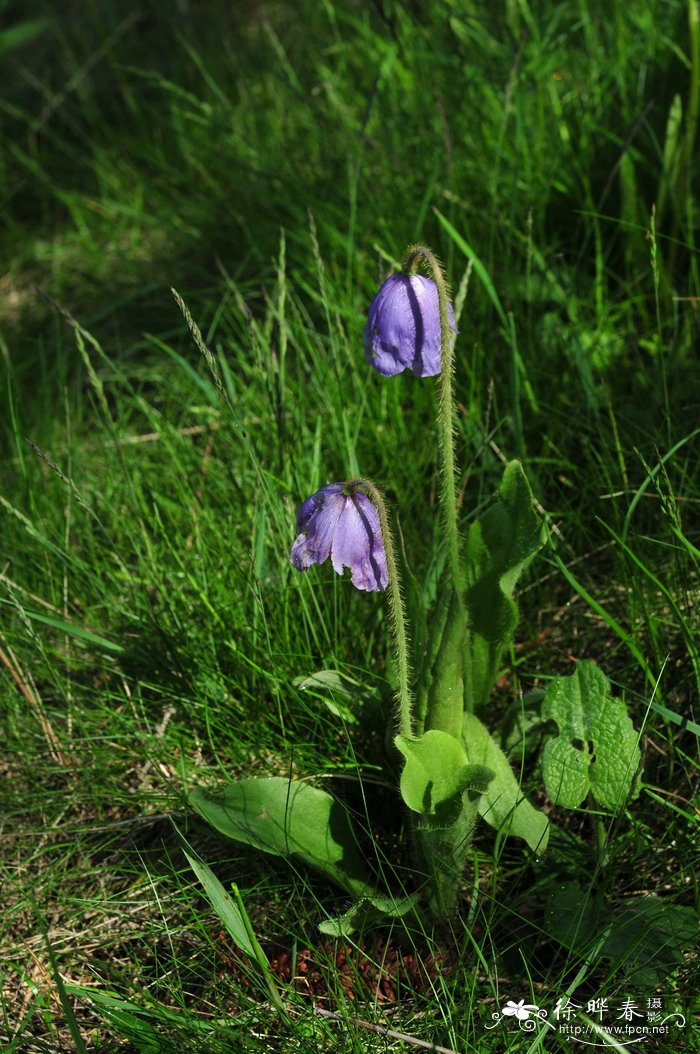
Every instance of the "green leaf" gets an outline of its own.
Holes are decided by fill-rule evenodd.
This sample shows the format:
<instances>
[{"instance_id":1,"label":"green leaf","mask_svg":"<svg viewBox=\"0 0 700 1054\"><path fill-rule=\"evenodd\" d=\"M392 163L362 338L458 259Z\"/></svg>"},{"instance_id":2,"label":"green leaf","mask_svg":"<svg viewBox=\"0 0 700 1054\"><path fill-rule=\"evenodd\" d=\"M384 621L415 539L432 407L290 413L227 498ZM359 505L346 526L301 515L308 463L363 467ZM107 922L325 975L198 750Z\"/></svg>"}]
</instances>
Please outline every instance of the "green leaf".
<instances>
[{"instance_id":1,"label":"green leaf","mask_svg":"<svg viewBox=\"0 0 700 1054\"><path fill-rule=\"evenodd\" d=\"M447 733L433 729L414 740L399 734L395 739L395 744L406 760L400 783L401 796L409 809L425 818L430 826L450 827L457 819L462 807L462 796L465 791L484 792L493 774L482 766L469 764L465 751L459 741Z\"/></svg>"},{"instance_id":2,"label":"green leaf","mask_svg":"<svg viewBox=\"0 0 700 1054\"><path fill-rule=\"evenodd\" d=\"M462 740L469 762L487 767L496 774L478 803L479 814L492 826L503 833L523 838L534 852L540 854L546 850L549 831L549 819L526 799L519 785L508 759L481 721L475 715L466 713L463 720Z\"/></svg>"},{"instance_id":3,"label":"green leaf","mask_svg":"<svg viewBox=\"0 0 700 1054\"><path fill-rule=\"evenodd\" d=\"M255 959L262 950L257 940L253 943L242 913L232 898L207 864L196 856L183 837L179 835L183 851L192 869L204 888L205 895L211 906L239 948Z\"/></svg>"},{"instance_id":4,"label":"green leaf","mask_svg":"<svg viewBox=\"0 0 700 1054\"><path fill-rule=\"evenodd\" d=\"M42 18L28 19L14 26L3 29L0 33L0 55L4 56L9 52L23 46L45 31L53 27L53 23L48 19Z\"/></svg>"},{"instance_id":5,"label":"green leaf","mask_svg":"<svg viewBox=\"0 0 700 1054\"><path fill-rule=\"evenodd\" d=\"M545 904L543 924L545 932L566 948L573 950L588 949L591 942L600 935L600 905L599 900L573 880L566 880L550 887Z\"/></svg>"},{"instance_id":6,"label":"green leaf","mask_svg":"<svg viewBox=\"0 0 700 1054\"><path fill-rule=\"evenodd\" d=\"M206 863L199 858L180 831L174 827L184 853L190 865L203 886L206 897L215 912L237 945L257 963L268 985L273 1003L278 1009L282 1008L283 1003L267 958L258 940L237 886L232 887L237 903L233 899Z\"/></svg>"},{"instance_id":7,"label":"green leaf","mask_svg":"<svg viewBox=\"0 0 700 1054\"><path fill-rule=\"evenodd\" d=\"M481 282L494 307L505 330L508 331L508 321L507 316L490 275L485 266L471 246L439 210L434 209L439 222L468 260L472 261L474 272Z\"/></svg>"},{"instance_id":8,"label":"green leaf","mask_svg":"<svg viewBox=\"0 0 700 1054\"><path fill-rule=\"evenodd\" d=\"M221 834L271 854L284 857L296 856L327 875L354 896L360 895L368 885L367 874L348 815L341 803L325 792L306 783L290 781L281 776L259 779L245 779L229 785L217 794L199 789L189 794L189 801L197 812Z\"/></svg>"},{"instance_id":9,"label":"green leaf","mask_svg":"<svg viewBox=\"0 0 700 1054\"><path fill-rule=\"evenodd\" d=\"M332 936L346 938L359 931L364 931L375 923L391 919L403 918L417 912L417 899L416 895L396 899L392 897L378 894L370 894L359 899L343 914L334 918L330 918L320 923L319 928L323 933Z\"/></svg>"},{"instance_id":10,"label":"green leaf","mask_svg":"<svg viewBox=\"0 0 700 1054\"><path fill-rule=\"evenodd\" d=\"M684 962L683 951L696 944L698 936L698 916L694 908L668 903L655 895L630 898L618 907L611 918L610 932L600 953L614 965L624 967L625 977L630 983L653 988Z\"/></svg>"},{"instance_id":11,"label":"green leaf","mask_svg":"<svg viewBox=\"0 0 700 1054\"><path fill-rule=\"evenodd\" d=\"M415 698L416 725L420 733L426 728L440 730L458 739L461 729L464 691L464 658L466 643L466 618L458 593L453 587L442 589L430 627L427 650L416 687Z\"/></svg>"},{"instance_id":12,"label":"green leaf","mask_svg":"<svg viewBox=\"0 0 700 1054\"><path fill-rule=\"evenodd\" d=\"M140 1054L170 1054L187 1049L210 1049L207 1042L214 1033L223 1040L227 1035L231 1042L235 1041L235 1035L229 1035L225 1024L220 1020L204 1019L193 1013L178 1012L159 1006L141 1006L109 992L103 992L93 987L70 985L67 990L71 996L90 1001L93 1014L98 1015L114 1032L128 1040L132 1049ZM191 1048L185 1046L186 1041L191 1039L195 1046Z\"/></svg>"},{"instance_id":13,"label":"green leaf","mask_svg":"<svg viewBox=\"0 0 700 1054\"><path fill-rule=\"evenodd\" d=\"M46 625L59 632L86 644L99 648L116 655L123 655L127 650L122 646L78 625L69 622L59 617L38 612L28 608L22 607L21 612L30 619ZM0 599L0 605L14 606L11 601Z\"/></svg>"},{"instance_id":14,"label":"green leaf","mask_svg":"<svg viewBox=\"0 0 700 1054\"><path fill-rule=\"evenodd\" d=\"M506 465L496 501L469 529L464 550L468 631L464 669L465 693L465 710L470 711L479 708L487 702L497 677L503 652L512 640L519 616L513 593L518 579L543 542L541 521L534 511L532 494L520 462L514 461Z\"/></svg>"},{"instance_id":15,"label":"green leaf","mask_svg":"<svg viewBox=\"0 0 700 1054\"><path fill-rule=\"evenodd\" d=\"M296 678L292 683L299 691L310 694L323 703L332 714L348 724L357 724L359 720L359 711L370 701L376 702L361 682L338 670L332 669L323 669L309 675Z\"/></svg>"},{"instance_id":16,"label":"green leaf","mask_svg":"<svg viewBox=\"0 0 700 1054\"><path fill-rule=\"evenodd\" d=\"M448 918L456 905L460 881L477 817L477 803L494 774L482 765L470 764L459 741L447 733L434 729L414 740L398 735L394 742L406 759L400 783L402 797L413 814L416 845L427 879L426 892L431 913L437 918Z\"/></svg>"},{"instance_id":17,"label":"green leaf","mask_svg":"<svg viewBox=\"0 0 700 1054\"><path fill-rule=\"evenodd\" d=\"M417 850L427 877L426 891L431 912L437 918L449 918L456 904L461 876L477 817L477 803L494 774L482 765L470 764L459 740L445 732L433 728L416 739L397 736L394 742L406 759L400 783L402 797L413 814Z\"/></svg>"},{"instance_id":18,"label":"green leaf","mask_svg":"<svg viewBox=\"0 0 700 1054\"><path fill-rule=\"evenodd\" d=\"M127 1040L139 1054L173 1054L173 1045L166 1037L162 1037L154 1026L147 1021L127 1011L114 1008L103 1007L102 1015L111 1028L119 1035Z\"/></svg>"},{"instance_id":19,"label":"green leaf","mask_svg":"<svg viewBox=\"0 0 700 1054\"><path fill-rule=\"evenodd\" d=\"M555 678L547 688L542 707L542 718L555 720L560 735L547 743L543 752L543 774L547 793L551 800L568 808L576 808L590 793L603 808L614 809L622 807L628 798L638 794L640 788L632 786L640 761L637 735L622 700L612 697L608 678L593 662L586 660L578 663L572 676Z\"/></svg>"},{"instance_id":20,"label":"green leaf","mask_svg":"<svg viewBox=\"0 0 700 1054\"><path fill-rule=\"evenodd\" d=\"M520 758L539 751L549 736L549 729L541 717L541 704L544 697L544 689L535 689L526 693L508 707L500 725L500 741L506 755L517 762Z\"/></svg>"},{"instance_id":21,"label":"green leaf","mask_svg":"<svg viewBox=\"0 0 700 1054\"><path fill-rule=\"evenodd\" d=\"M605 908L601 894L585 890L575 880L567 880L550 889L544 911L544 931L565 947L586 958L593 959L593 953L623 970L627 981L643 987L654 987L683 962L683 951L696 942L698 933L698 915L694 909L670 903L659 897L646 895L627 899L622 904Z\"/></svg>"}]
</instances>

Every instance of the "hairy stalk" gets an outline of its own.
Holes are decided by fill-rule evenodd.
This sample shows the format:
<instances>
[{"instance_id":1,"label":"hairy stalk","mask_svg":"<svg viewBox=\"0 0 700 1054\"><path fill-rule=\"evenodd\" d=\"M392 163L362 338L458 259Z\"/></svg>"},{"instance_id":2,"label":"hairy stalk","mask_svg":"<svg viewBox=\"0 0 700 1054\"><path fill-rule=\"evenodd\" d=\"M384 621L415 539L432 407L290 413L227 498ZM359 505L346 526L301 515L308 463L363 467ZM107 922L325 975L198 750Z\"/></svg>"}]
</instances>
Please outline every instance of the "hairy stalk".
<instances>
[{"instance_id":1,"label":"hairy stalk","mask_svg":"<svg viewBox=\"0 0 700 1054\"><path fill-rule=\"evenodd\" d=\"M372 481L364 478L357 478L350 481L346 486L361 490L370 498L378 512L383 543L386 555L389 583L388 593L392 646L398 673L399 730L402 736L413 738L412 711L412 695L410 687L410 664L405 614L394 544L389 524L386 506L382 493Z\"/></svg>"},{"instance_id":2,"label":"hairy stalk","mask_svg":"<svg viewBox=\"0 0 700 1054\"><path fill-rule=\"evenodd\" d=\"M418 244L407 248L403 264L404 273L414 274L421 259L425 262L437 287L441 337L441 369L438 379L440 443L442 467L441 475L442 485L442 502L448 541L450 566L453 584L459 595L463 596L463 575L460 554L460 545L457 521L457 470L454 447L453 361L452 352L453 334L450 328L448 310L449 292L441 266L435 255L425 246Z\"/></svg>"}]
</instances>

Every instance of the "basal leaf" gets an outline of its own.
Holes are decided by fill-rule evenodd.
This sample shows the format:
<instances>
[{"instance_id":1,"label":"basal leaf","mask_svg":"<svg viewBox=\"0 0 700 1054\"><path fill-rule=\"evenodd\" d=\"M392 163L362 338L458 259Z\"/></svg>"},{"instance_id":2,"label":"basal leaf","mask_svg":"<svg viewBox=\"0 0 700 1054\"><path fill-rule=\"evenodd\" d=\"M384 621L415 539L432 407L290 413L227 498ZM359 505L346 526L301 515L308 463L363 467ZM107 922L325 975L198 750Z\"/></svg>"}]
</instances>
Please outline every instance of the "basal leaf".
<instances>
[{"instance_id":1,"label":"basal leaf","mask_svg":"<svg viewBox=\"0 0 700 1054\"><path fill-rule=\"evenodd\" d=\"M477 817L477 803L494 774L482 765L470 764L460 741L445 732L433 728L416 739L397 736L394 742L406 759L400 783L402 798L412 811L417 852L426 877L426 892L430 911L437 918L448 918L454 910L458 895L460 881Z\"/></svg>"},{"instance_id":2,"label":"basal leaf","mask_svg":"<svg viewBox=\"0 0 700 1054\"><path fill-rule=\"evenodd\" d=\"M198 813L221 834L271 854L284 857L296 856L326 874L354 896L360 895L368 886L367 874L347 812L341 804L329 794L306 783L287 780L281 776L259 779L245 779L229 785L217 794L199 789L190 794L189 801Z\"/></svg>"},{"instance_id":3,"label":"basal leaf","mask_svg":"<svg viewBox=\"0 0 700 1054\"><path fill-rule=\"evenodd\" d=\"M683 952L696 942L698 934L698 915L694 908L673 904L660 897L645 895L626 899L620 904L606 907L602 895L583 888L575 880L567 880L550 887L546 902L543 923L544 931L564 946L589 959L595 954L610 962L612 967L623 969L626 980L639 986L653 988L683 962Z\"/></svg>"},{"instance_id":4,"label":"basal leaf","mask_svg":"<svg viewBox=\"0 0 700 1054\"><path fill-rule=\"evenodd\" d=\"M400 787L403 800L412 811L421 815L431 825L447 827L455 822L461 810L463 793L467 790L483 793L492 775L489 770L480 765L470 765L461 742L447 733L434 729L413 740L400 735L395 738L397 749L404 755L406 762L401 777Z\"/></svg>"},{"instance_id":5,"label":"basal leaf","mask_svg":"<svg viewBox=\"0 0 700 1054\"><path fill-rule=\"evenodd\" d=\"M631 898L615 909L610 918L611 923L610 932L600 953L615 966L623 967L626 978L632 983L653 988L684 962L683 952L696 944L698 936L698 914L693 908L670 903L659 897L647 895Z\"/></svg>"},{"instance_id":6,"label":"basal leaf","mask_svg":"<svg viewBox=\"0 0 700 1054\"><path fill-rule=\"evenodd\" d=\"M207 900L239 948L254 959L262 950L256 940L254 945L241 911L209 866L196 855L187 841L176 828L176 832L187 860L203 887Z\"/></svg>"},{"instance_id":7,"label":"basal leaf","mask_svg":"<svg viewBox=\"0 0 700 1054\"><path fill-rule=\"evenodd\" d=\"M416 722L419 732L428 729L435 729L445 732L458 739L461 731L464 690L464 660L467 628L466 617L457 590L443 585L428 633L428 643L415 693Z\"/></svg>"},{"instance_id":8,"label":"basal leaf","mask_svg":"<svg viewBox=\"0 0 700 1054\"><path fill-rule=\"evenodd\" d=\"M586 660L578 663L572 676L555 678L548 686L542 706L542 717L556 721L560 736L548 742L543 751L543 774L547 793L551 800L568 808L575 808L591 793L598 803L608 809L619 809L630 796L639 793L633 783L640 760L637 735L622 700L612 696L608 677L592 662Z\"/></svg>"},{"instance_id":9,"label":"basal leaf","mask_svg":"<svg viewBox=\"0 0 700 1054\"><path fill-rule=\"evenodd\" d=\"M325 934L336 937L348 937L359 931L363 931L373 924L384 920L402 918L414 914L417 910L417 899L415 895L396 899L390 896L375 894L370 894L355 901L345 913L334 918L330 918L320 923L319 928Z\"/></svg>"},{"instance_id":10,"label":"basal leaf","mask_svg":"<svg viewBox=\"0 0 700 1054\"><path fill-rule=\"evenodd\" d=\"M494 778L479 800L478 809L482 817L497 830L523 838L534 852L541 853L547 848L549 819L526 799L519 785L508 759L481 721L475 715L466 713L463 722L462 740L469 763L485 766L494 773Z\"/></svg>"},{"instance_id":11,"label":"basal leaf","mask_svg":"<svg viewBox=\"0 0 700 1054\"><path fill-rule=\"evenodd\" d=\"M483 706L487 701L498 674L503 651L512 639L519 613L512 595L519 577L543 542L541 522L534 509L531 491L521 464L514 460L506 466L495 503L469 527L464 548L468 634L464 663L465 709L469 711Z\"/></svg>"}]
</instances>

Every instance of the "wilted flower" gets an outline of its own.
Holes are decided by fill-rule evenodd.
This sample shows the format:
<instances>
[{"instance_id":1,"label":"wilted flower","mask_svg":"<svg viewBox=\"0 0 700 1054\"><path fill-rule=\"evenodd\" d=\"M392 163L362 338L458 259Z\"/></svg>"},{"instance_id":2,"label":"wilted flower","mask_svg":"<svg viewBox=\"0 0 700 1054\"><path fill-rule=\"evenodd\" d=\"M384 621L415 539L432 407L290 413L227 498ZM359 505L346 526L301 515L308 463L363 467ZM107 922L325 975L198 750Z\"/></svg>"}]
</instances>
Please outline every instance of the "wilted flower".
<instances>
[{"instance_id":1,"label":"wilted flower","mask_svg":"<svg viewBox=\"0 0 700 1054\"><path fill-rule=\"evenodd\" d=\"M419 377L433 376L441 371L441 334L437 285L433 280L417 274L396 273L386 280L373 300L364 333L364 344L366 359L383 376L392 376L409 368ZM452 306L448 301L449 324L453 332L457 332Z\"/></svg>"},{"instance_id":2,"label":"wilted flower","mask_svg":"<svg viewBox=\"0 0 700 1054\"><path fill-rule=\"evenodd\" d=\"M297 513L297 525L300 533L293 545L290 556L291 561L298 570L305 571L313 564L323 562L330 556L335 571L341 574L346 566L352 571L352 582L358 589L373 591L385 589L388 583L387 563L377 509L366 495L351 485L340 483L327 484L303 502Z\"/></svg>"}]
</instances>

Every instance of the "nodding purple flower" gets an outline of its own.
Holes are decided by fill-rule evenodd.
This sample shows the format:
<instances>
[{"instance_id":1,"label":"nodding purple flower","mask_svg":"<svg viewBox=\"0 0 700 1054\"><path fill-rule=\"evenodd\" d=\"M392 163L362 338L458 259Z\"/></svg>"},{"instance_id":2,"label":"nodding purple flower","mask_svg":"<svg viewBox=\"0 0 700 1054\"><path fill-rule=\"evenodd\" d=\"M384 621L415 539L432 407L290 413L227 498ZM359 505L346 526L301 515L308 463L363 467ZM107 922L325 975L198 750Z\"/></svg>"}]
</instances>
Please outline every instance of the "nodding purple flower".
<instances>
[{"instance_id":1,"label":"nodding purple flower","mask_svg":"<svg viewBox=\"0 0 700 1054\"><path fill-rule=\"evenodd\" d=\"M396 273L386 280L373 300L364 333L365 358L383 376L393 376L409 368L419 377L433 376L441 371L441 338L438 293L435 281L417 274ZM452 306L448 301L449 324L453 332L457 332Z\"/></svg>"},{"instance_id":2,"label":"nodding purple flower","mask_svg":"<svg viewBox=\"0 0 700 1054\"><path fill-rule=\"evenodd\" d=\"M353 584L360 590L376 591L385 589L388 583L387 563L377 509L366 495L348 484L331 483L324 486L303 502L297 513L298 536L291 550L290 560L298 570L305 571L313 564L322 563L330 556L335 572L342 574L345 567L350 567Z\"/></svg>"}]
</instances>

